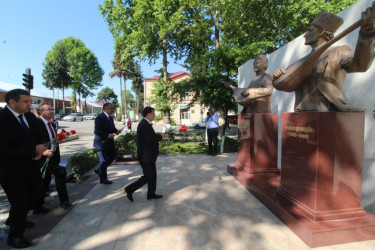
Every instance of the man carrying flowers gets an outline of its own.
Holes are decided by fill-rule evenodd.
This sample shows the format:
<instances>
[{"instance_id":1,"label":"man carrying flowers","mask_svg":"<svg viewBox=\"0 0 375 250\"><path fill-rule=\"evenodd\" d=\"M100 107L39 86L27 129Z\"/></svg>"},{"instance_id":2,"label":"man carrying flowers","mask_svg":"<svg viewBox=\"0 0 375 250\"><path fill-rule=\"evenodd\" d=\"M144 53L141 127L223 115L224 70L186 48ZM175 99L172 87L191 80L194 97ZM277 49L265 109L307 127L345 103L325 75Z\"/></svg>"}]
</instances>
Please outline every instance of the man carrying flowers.
<instances>
[{"instance_id":1,"label":"man carrying flowers","mask_svg":"<svg viewBox=\"0 0 375 250\"><path fill-rule=\"evenodd\" d=\"M38 120L41 131L42 141L46 143L53 151L53 155L49 157L43 156L40 160L40 164L41 168L44 186L44 194L46 194L48 190L51 179L52 173L55 177L55 183L60 202L60 207L66 209L73 205L69 201L66 185L66 177L67 173L65 167L59 167L60 159L59 141L65 138L60 137L57 133L56 125L52 121L54 117L54 111L53 107L48 104L50 103L43 103L39 106L38 111L40 118Z\"/></svg>"}]
</instances>

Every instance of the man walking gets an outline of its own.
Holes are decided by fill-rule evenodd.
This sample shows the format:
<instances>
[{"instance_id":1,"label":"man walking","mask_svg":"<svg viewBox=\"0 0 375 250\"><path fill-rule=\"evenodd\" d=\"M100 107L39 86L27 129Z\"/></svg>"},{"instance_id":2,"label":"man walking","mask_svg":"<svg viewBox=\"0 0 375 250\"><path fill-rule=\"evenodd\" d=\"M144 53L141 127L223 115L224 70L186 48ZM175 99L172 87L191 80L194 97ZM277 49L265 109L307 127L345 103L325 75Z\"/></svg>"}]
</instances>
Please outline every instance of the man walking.
<instances>
[{"instance_id":1,"label":"man walking","mask_svg":"<svg viewBox=\"0 0 375 250\"><path fill-rule=\"evenodd\" d=\"M127 194L127 198L133 203L133 198L132 196L135 191L147 183L148 187L147 198L148 200L153 199L158 199L164 197L155 193L156 189L157 174L155 161L156 162L159 151L159 146L158 142L167 136L166 134L156 134L152 126L152 122L155 117L155 109L151 107L145 107L142 113L143 118L138 125L137 130L137 149L138 159L143 171L143 175L135 182L125 187L125 191Z\"/></svg>"},{"instance_id":2,"label":"man walking","mask_svg":"<svg viewBox=\"0 0 375 250\"><path fill-rule=\"evenodd\" d=\"M94 146L99 152L99 162L98 169L94 171L99 175L101 184L112 184L113 182L108 180L107 175L107 169L108 167L116 157L116 152L114 144L114 140L115 134L121 133L122 129L120 130L116 129L112 115L115 109L111 103L105 103L103 106L103 112L95 118L95 127L94 131L95 135L94 142Z\"/></svg>"}]
</instances>

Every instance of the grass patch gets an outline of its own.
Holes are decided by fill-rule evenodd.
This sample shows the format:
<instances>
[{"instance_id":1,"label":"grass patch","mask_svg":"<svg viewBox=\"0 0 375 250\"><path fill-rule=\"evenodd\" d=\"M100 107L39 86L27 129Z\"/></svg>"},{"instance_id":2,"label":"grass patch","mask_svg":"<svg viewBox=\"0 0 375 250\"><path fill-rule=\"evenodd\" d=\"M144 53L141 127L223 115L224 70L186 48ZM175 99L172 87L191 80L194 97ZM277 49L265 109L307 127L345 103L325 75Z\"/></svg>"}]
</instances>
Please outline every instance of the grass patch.
<instances>
[{"instance_id":1,"label":"grass patch","mask_svg":"<svg viewBox=\"0 0 375 250\"><path fill-rule=\"evenodd\" d=\"M178 141L168 142L163 140L159 144L159 150L161 154L196 154L207 153L208 151L208 145L207 143L199 142L184 142ZM227 137L226 137L224 145L224 153L237 152L237 140ZM220 152L221 139L220 141L219 139L217 151Z\"/></svg>"},{"instance_id":2,"label":"grass patch","mask_svg":"<svg viewBox=\"0 0 375 250\"><path fill-rule=\"evenodd\" d=\"M203 143L193 142L170 142L169 144L165 141L161 141L159 144L159 150L161 154L198 154L208 152L208 146L207 144L199 145Z\"/></svg>"}]
</instances>

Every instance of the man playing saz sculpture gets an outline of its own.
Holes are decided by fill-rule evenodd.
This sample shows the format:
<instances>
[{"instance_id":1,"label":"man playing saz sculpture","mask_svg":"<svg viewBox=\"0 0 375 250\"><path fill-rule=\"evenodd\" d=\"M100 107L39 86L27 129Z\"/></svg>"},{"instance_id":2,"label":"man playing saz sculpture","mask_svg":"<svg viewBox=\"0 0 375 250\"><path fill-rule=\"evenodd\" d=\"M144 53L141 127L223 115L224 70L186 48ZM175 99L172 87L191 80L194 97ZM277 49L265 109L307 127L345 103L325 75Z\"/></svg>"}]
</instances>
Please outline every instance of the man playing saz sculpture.
<instances>
[{"instance_id":1,"label":"man playing saz sculpture","mask_svg":"<svg viewBox=\"0 0 375 250\"><path fill-rule=\"evenodd\" d=\"M241 112L242 114L249 113L271 113L271 96L273 89L271 76L265 72L268 67L268 60L265 55L261 54L256 57L253 64L254 70L256 76L250 83L247 89L245 88L237 88L225 82L221 81L225 87L233 89L233 96L238 103L244 107Z\"/></svg>"},{"instance_id":2,"label":"man playing saz sculpture","mask_svg":"<svg viewBox=\"0 0 375 250\"><path fill-rule=\"evenodd\" d=\"M339 111L343 112L358 111L363 111L353 106L343 92L343 85L347 73L358 72L365 72L371 65L374 59L375 19L375 3L362 13L361 20L351 26L350 33L356 26L355 25L361 26L357 43L354 53L348 45L340 46L330 46L330 41L334 41L334 33L343 22L341 18L330 13L324 12L320 12L312 22L304 36L305 40L305 45L310 45L312 49L311 54L301 59L287 69L279 68L272 73L273 83L274 87L279 90L288 92L295 91L295 104L294 108L296 112L309 111ZM316 55L316 59L308 61ZM335 38L339 39L338 37L344 33L344 31Z\"/></svg>"}]
</instances>

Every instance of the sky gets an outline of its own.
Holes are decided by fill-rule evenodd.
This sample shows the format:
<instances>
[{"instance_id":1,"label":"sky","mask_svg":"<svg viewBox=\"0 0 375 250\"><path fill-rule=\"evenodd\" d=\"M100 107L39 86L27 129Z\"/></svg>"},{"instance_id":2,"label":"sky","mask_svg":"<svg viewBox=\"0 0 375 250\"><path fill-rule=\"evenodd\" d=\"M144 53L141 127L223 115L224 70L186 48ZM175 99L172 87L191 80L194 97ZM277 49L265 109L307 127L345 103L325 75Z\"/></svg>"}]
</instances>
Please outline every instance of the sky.
<instances>
[{"instance_id":1,"label":"sky","mask_svg":"<svg viewBox=\"0 0 375 250\"><path fill-rule=\"evenodd\" d=\"M30 68L31 72L34 77L34 89L46 89L42 84L43 63L47 53L57 41L70 36L80 39L97 57L100 65L104 71L102 86L93 91L95 94L105 87L112 88L118 96L120 93L120 80L116 77L112 79L108 75L113 70L111 62L114 52L114 41L106 23L98 9L98 5L103 3L104 0L39 0L35 1L25 0L0 0L0 81L16 84L23 88L22 82L23 74L26 68ZM154 71L162 67L161 59L153 65L149 65L147 61L141 63L141 69L144 77L148 78L158 74ZM172 73L187 70L177 63L170 61L168 67L168 72ZM131 86L131 81L127 81L127 89L130 90ZM92 97L88 97L88 101L94 101L96 96ZM65 95L71 95L71 91L67 90ZM58 97L62 98L61 90Z\"/></svg>"}]
</instances>

